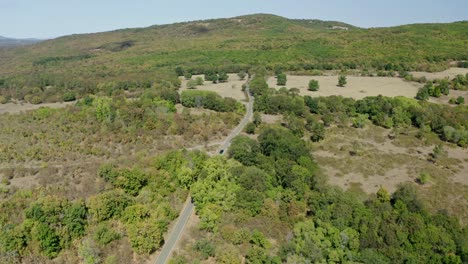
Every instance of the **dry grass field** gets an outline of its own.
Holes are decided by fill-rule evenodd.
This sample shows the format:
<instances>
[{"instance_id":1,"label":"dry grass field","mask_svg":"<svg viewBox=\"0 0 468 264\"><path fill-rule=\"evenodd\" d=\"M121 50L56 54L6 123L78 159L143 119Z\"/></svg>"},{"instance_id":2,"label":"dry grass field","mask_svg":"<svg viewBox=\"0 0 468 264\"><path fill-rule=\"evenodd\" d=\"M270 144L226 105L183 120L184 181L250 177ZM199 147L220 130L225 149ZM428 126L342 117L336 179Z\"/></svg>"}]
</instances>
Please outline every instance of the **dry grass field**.
<instances>
[{"instance_id":1,"label":"dry grass field","mask_svg":"<svg viewBox=\"0 0 468 264\"><path fill-rule=\"evenodd\" d=\"M450 68L446 70L441 72L435 72L431 73L427 72L410 72L413 76L419 78L425 76L428 80L441 79L447 78L452 79L457 75L461 74L464 75L468 73L468 68Z\"/></svg>"},{"instance_id":2,"label":"dry grass field","mask_svg":"<svg viewBox=\"0 0 468 264\"><path fill-rule=\"evenodd\" d=\"M42 107L56 108L60 108L65 107L68 105L71 105L75 103L75 102L52 103L36 104L32 104L24 102L13 102L15 103L10 102L5 104L0 104L0 114L7 113L13 113L11 114L23 112L30 110L38 109Z\"/></svg>"},{"instance_id":3,"label":"dry grass field","mask_svg":"<svg viewBox=\"0 0 468 264\"><path fill-rule=\"evenodd\" d=\"M380 95L392 97L399 96L414 98L421 85L417 83L406 82L399 78L385 77L365 77L347 76L347 85L344 87L337 86L338 82L338 76L298 76L288 75L286 86L288 88L299 88L301 95L309 95L314 97L323 96L340 95L344 97L350 97L356 99L361 99L368 96L375 96ZM319 81L320 87L318 91L314 92L308 90L308 82L313 79ZM270 87L279 88L283 86L276 85L276 78L270 77L267 81Z\"/></svg>"},{"instance_id":4,"label":"dry grass field","mask_svg":"<svg viewBox=\"0 0 468 264\"><path fill-rule=\"evenodd\" d=\"M244 93L242 90L242 86L247 80L240 80L237 74L228 74L229 78L227 82L223 83L219 83L215 84L210 81L205 81L203 85L195 87L197 90L201 90L210 91L216 92L223 97L230 97L243 102L246 98ZM188 80L181 78L182 82L182 86L181 87L180 92L187 89L187 84ZM191 77L193 80L198 77L204 78L204 75L195 75Z\"/></svg>"},{"instance_id":5,"label":"dry grass field","mask_svg":"<svg viewBox=\"0 0 468 264\"><path fill-rule=\"evenodd\" d=\"M416 131L410 130L406 134L398 134L395 139L389 139L390 130L371 125L363 129L333 127L327 130L325 140L313 144L313 153L314 157L329 179L329 183L360 193L374 193L382 186L391 192L395 191L399 183L408 182L418 185L418 189L430 208L445 208L450 212L458 215L460 219L468 219L468 164L468 150L445 143L436 138L420 140L415 137ZM430 161L430 156L436 144L443 144L448 156L439 159L435 162ZM416 184L416 178L422 173L428 173L430 177L429 183L422 185Z\"/></svg>"}]
</instances>

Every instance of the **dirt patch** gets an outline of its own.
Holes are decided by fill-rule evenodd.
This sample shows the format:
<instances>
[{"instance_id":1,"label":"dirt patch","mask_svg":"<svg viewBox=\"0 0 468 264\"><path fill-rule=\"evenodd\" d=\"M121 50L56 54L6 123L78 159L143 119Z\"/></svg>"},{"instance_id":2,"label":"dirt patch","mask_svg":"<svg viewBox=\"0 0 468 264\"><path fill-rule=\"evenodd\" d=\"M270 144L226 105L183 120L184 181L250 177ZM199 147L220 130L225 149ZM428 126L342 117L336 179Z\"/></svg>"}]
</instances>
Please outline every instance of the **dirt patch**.
<instances>
[{"instance_id":1,"label":"dirt patch","mask_svg":"<svg viewBox=\"0 0 468 264\"><path fill-rule=\"evenodd\" d=\"M286 87L289 88L299 88L301 95L309 95L313 97L323 96L340 95L344 97L350 97L356 99L361 99L368 96L376 96L380 95L392 97L399 96L403 96L413 98L416 96L418 90L421 86L421 84L411 82L407 82L399 78L385 77L367 77L347 76L347 83L345 87L337 87L338 80L338 76L294 76L288 75L287 78L288 79ZM308 82L313 79L319 82L320 87L319 91L313 92L308 90ZM269 87L279 88L283 86L277 86L275 77L270 77L268 81Z\"/></svg>"},{"instance_id":2,"label":"dirt patch","mask_svg":"<svg viewBox=\"0 0 468 264\"><path fill-rule=\"evenodd\" d=\"M450 79L454 79L453 78L460 74L464 75L468 73L468 68L450 68L446 70L441 72L427 73L429 72L410 72L413 76L419 78L424 76L429 80L439 79L443 79L447 77Z\"/></svg>"},{"instance_id":3,"label":"dirt patch","mask_svg":"<svg viewBox=\"0 0 468 264\"><path fill-rule=\"evenodd\" d=\"M229 78L227 82L223 83L219 83L215 84L210 81L205 81L203 85L197 86L196 89L199 90L211 91L216 92L223 97L230 97L240 101L246 100L246 96L242 90L242 85L247 81L243 80L240 80L237 74L228 74ZM187 89L187 84L188 80L181 78L182 82L180 92ZM191 77L194 81L198 76L204 78L204 75L195 75Z\"/></svg>"},{"instance_id":4,"label":"dirt patch","mask_svg":"<svg viewBox=\"0 0 468 264\"><path fill-rule=\"evenodd\" d=\"M261 114L261 117L262 123L271 124L275 124L281 122L283 117L281 116L283 115L277 115Z\"/></svg>"},{"instance_id":5,"label":"dirt patch","mask_svg":"<svg viewBox=\"0 0 468 264\"><path fill-rule=\"evenodd\" d=\"M52 103L36 104L38 105L27 103L14 103L0 104L0 114L7 113L11 113L13 114L22 112L30 110L38 109L42 107L58 108L62 108L75 103L76 102L64 102L62 103Z\"/></svg>"}]
</instances>

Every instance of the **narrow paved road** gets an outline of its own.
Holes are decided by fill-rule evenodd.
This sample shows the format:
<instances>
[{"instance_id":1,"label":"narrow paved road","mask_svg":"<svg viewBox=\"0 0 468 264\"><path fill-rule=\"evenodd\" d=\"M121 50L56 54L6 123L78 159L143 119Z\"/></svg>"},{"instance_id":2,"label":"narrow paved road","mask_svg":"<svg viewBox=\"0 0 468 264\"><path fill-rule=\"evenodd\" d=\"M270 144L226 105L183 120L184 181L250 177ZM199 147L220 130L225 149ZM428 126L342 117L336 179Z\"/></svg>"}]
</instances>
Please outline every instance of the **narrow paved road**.
<instances>
[{"instance_id":1,"label":"narrow paved road","mask_svg":"<svg viewBox=\"0 0 468 264\"><path fill-rule=\"evenodd\" d=\"M191 201L189 196L185 205L178 218L176 223L164 245L159 255L156 260L155 264L167 264L171 255L175 245L176 245L182 234L188 221L194 210L194 205ZM249 88L246 88L247 96L248 94L249 101L247 105L246 113L244 117L240 123L230 134L221 145L221 146L218 150L218 154L224 155L232 140L235 137L240 133L252 117L253 111L254 98L251 96Z\"/></svg>"}]
</instances>

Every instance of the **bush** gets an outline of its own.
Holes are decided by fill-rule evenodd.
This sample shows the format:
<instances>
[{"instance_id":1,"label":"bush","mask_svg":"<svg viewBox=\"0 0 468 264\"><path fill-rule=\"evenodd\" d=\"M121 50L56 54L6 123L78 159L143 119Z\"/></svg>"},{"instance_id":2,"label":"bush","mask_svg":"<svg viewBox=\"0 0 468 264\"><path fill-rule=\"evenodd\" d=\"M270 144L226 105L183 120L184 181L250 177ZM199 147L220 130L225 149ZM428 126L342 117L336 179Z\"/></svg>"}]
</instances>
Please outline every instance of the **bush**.
<instances>
[{"instance_id":1,"label":"bush","mask_svg":"<svg viewBox=\"0 0 468 264\"><path fill-rule=\"evenodd\" d=\"M308 86L308 90L311 91L318 91L319 89L319 82L316 80L310 80Z\"/></svg>"},{"instance_id":2,"label":"bush","mask_svg":"<svg viewBox=\"0 0 468 264\"><path fill-rule=\"evenodd\" d=\"M221 72L218 77L219 82L227 82L229 77L227 73L223 72Z\"/></svg>"},{"instance_id":3,"label":"bush","mask_svg":"<svg viewBox=\"0 0 468 264\"><path fill-rule=\"evenodd\" d=\"M338 86L343 87L347 84L347 79L345 75L340 75L338 78Z\"/></svg>"},{"instance_id":4,"label":"bush","mask_svg":"<svg viewBox=\"0 0 468 264\"><path fill-rule=\"evenodd\" d=\"M164 224L158 222L154 219L148 221L135 224L129 225L127 229L127 233L133 250L139 254L149 254L153 252L160 247L164 240L163 235L167 228Z\"/></svg>"},{"instance_id":5,"label":"bush","mask_svg":"<svg viewBox=\"0 0 468 264\"><path fill-rule=\"evenodd\" d=\"M286 74L282 73L281 73L277 75L277 85L283 86L284 84L285 86L287 82L287 78Z\"/></svg>"},{"instance_id":6,"label":"bush","mask_svg":"<svg viewBox=\"0 0 468 264\"><path fill-rule=\"evenodd\" d=\"M38 96L32 96L29 101L31 104L40 104L42 103L42 99Z\"/></svg>"},{"instance_id":7,"label":"bush","mask_svg":"<svg viewBox=\"0 0 468 264\"><path fill-rule=\"evenodd\" d=\"M76 99L76 97L74 93L70 91L66 92L65 92L63 96L63 101L68 102L77 100Z\"/></svg>"},{"instance_id":8,"label":"bush","mask_svg":"<svg viewBox=\"0 0 468 264\"><path fill-rule=\"evenodd\" d=\"M252 122L251 122L247 124L245 129L246 131L246 133L251 134L255 134L255 131L256 127L254 123Z\"/></svg>"},{"instance_id":9,"label":"bush","mask_svg":"<svg viewBox=\"0 0 468 264\"><path fill-rule=\"evenodd\" d=\"M418 183L422 185L423 185L429 182L429 178L430 178L429 174L425 173L422 173L418 176L417 181Z\"/></svg>"},{"instance_id":10,"label":"bush","mask_svg":"<svg viewBox=\"0 0 468 264\"><path fill-rule=\"evenodd\" d=\"M192 77L192 73L187 71L187 72L184 73L184 76L186 80L190 80Z\"/></svg>"},{"instance_id":11,"label":"bush","mask_svg":"<svg viewBox=\"0 0 468 264\"><path fill-rule=\"evenodd\" d=\"M8 100L6 97L2 96L0 96L0 104L5 104L9 101Z\"/></svg>"},{"instance_id":12,"label":"bush","mask_svg":"<svg viewBox=\"0 0 468 264\"><path fill-rule=\"evenodd\" d=\"M465 101L464 97L460 96L455 100L455 103L458 105L462 105L466 102Z\"/></svg>"},{"instance_id":13,"label":"bush","mask_svg":"<svg viewBox=\"0 0 468 264\"><path fill-rule=\"evenodd\" d=\"M203 259L206 259L210 257L213 257L215 253L215 248L212 244L212 243L205 239L203 240L197 241L194 246L194 250L200 252L201 255Z\"/></svg>"},{"instance_id":14,"label":"bush","mask_svg":"<svg viewBox=\"0 0 468 264\"><path fill-rule=\"evenodd\" d=\"M90 214L93 216L95 221L99 222L120 216L126 207L130 205L132 201L129 196L120 190L114 190L106 192L97 195L90 198L88 203L89 209Z\"/></svg>"},{"instance_id":15,"label":"bush","mask_svg":"<svg viewBox=\"0 0 468 264\"><path fill-rule=\"evenodd\" d=\"M238 74L238 76L240 80L244 80L246 76L247 75L245 71L240 71Z\"/></svg>"},{"instance_id":16,"label":"bush","mask_svg":"<svg viewBox=\"0 0 468 264\"><path fill-rule=\"evenodd\" d=\"M119 239L120 238L120 234L116 232L109 227L109 223L105 222L102 222L104 223L99 224L96 229L93 237L96 242L101 245L104 246L115 240Z\"/></svg>"},{"instance_id":17,"label":"bush","mask_svg":"<svg viewBox=\"0 0 468 264\"><path fill-rule=\"evenodd\" d=\"M203 85L204 84L204 80L203 77L196 77L195 81L196 83L196 85Z\"/></svg>"},{"instance_id":18,"label":"bush","mask_svg":"<svg viewBox=\"0 0 468 264\"><path fill-rule=\"evenodd\" d=\"M187 83L187 88L190 89L195 89L197 85L197 81L195 80L189 80Z\"/></svg>"}]
</instances>

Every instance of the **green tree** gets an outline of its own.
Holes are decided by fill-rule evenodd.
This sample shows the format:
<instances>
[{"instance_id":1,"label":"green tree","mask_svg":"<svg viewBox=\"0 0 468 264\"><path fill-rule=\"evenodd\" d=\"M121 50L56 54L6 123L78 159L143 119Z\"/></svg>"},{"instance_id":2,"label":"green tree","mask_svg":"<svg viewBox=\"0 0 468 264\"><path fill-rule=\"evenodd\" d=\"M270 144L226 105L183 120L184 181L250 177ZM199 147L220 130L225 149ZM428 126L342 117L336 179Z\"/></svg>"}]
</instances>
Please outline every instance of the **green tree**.
<instances>
[{"instance_id":1,"label":"green tree","mask_svg":"<svg viewBox=\"0 0 468 264\"><path fill-rule=\"evenodd\" d=\"M283 86L286 85L287 81L287 77L286 74L282 73L279 73L277 76L277 85Z\"/></svg>"},{"instance_id":2,"label":"green tree","mask_svg":"<svg viewBox=\"0 0 468 264\"><path fill-rule=\"evenodd\" d=\"M100 245L104 246L115 240L119 239L120 238L120 234L116 232L110 227L108 222L102 222L97 226L93 236L94 240Z\"/></svg>"},{"instance_id":3,"label":"green tree","mask_svg":"<svg viewBox=\"0 0 468 264\"><path fill-rule=\"evenodd\" d=\"M340 75L338 78L338 86L343 87L347 84L347 79L345 75Z\"/></svg>"},{"instance_id":4,"label":"green tree","mask_svg":"<svg viewBox=\"0 0 468 264\"><path fill-rule=\"evenodd\" d=\"M197 78L196 76L195 82L196 80L196 85L203 85L204 84L204 80L203 77L198 76Z\"/></svg>"},{"instance_id":5,"label":"green tree","mask_svg":"<svg viewBox=\"0 0 468 264\"><path fill-rule=\"evenodd\" d=\"M261 114L258 112L254 112L253 117L253 123L256 124L254 125L258 127L262 122Z\"/></svg>"},{"instance_id":6,"label":"green tree","mask_svg":"<svg viewBox=\"0 0 468 264\"><path fill-rule=\"evenodd\" d=\"M177 76L184 76L184 71L182 67L178 66L175 68L175 72Z\"/></svg>"},{"instance_id":7,"label":"green tree","mask_svg":"<svg viewBox=\"0 0 468 264\"><path fill-rule=\"evenodd\" d=\"M240 80L244 80L246 76L247 75L245 71L240 71L238 74L238 76Z\"/></svg>"},{"instance_id":8,"label":"green tree","mask_svg":"<svg viewBox=\"0 0 468 264\"><path fill-rule=\"evenodd\" d=\"M310 80L308 86L308 90L311 91L318 91L319 89L319 82L316 80Z\"/></svg>"},{"instance_id":9,"label":"green tree","mask_svg":"<svg viewBox=\"0 0 468 264\"><path fill-rule=\"evenodd\" d=\"M188 84L186 84L188 89L195 89L197 85L197 81L195 80L190 80L186 83Z\"/></svg>"},{"instance_id":10,"label":"green tree","mask_svg":"<svg viewBox=\"0 0 468 264\"><path fill-rule=\"evenodd\" d=\"M192 73L188 71L187 70L184 74L184 78L187 80L190 80L192 77Z\"/></svg>"},{"instance_id":11,"label":"green tree","mask_svg":"<svg viewBox=\"0 0 468 264\"><path fill-rule=\"evenodd\" d=\"M126 207L130 205L133 201L123 191L119 190L111 190L91 197L88 202L89 210L90 213L97 222L99 222L110 219L116 216L120 216Z\"/></svg>"},{"instance_id":12,"label":"green tree","mask_svg":"<svg viewBox=\"0 0 468 264\"><path fill-rule=\"evenodd\" d=\"M153 252L161 246L164 240L164 234L167 229L166 225L160 222L155 219L149 219L149 220L132 224L127 226L127 232L131 245L135 252L139 254L149 254Z\"/></svg>"},{"instance_id":13,"label":"green tree","mask_svg":"<svg viewBox=\"0 0 468 264\"><path fill-rule=\"evenodd\" d=\"M250 122L246 125L245 130L247 134L255 134L255 131L256 127L254 123L252 122Z\"/></svg>"},{"instance_id":14,"label":"green tree","mask_svg":"<svg viewBox=\"0 0 468 264\"><path fill-rule=\"evenodd\" d=\"M219 82L224 83L222 82L227 82L229 77L227 73L225 72L221 72L220 74L219 72L219 76L218 78Z\"/></svg>"}]
</instances>

